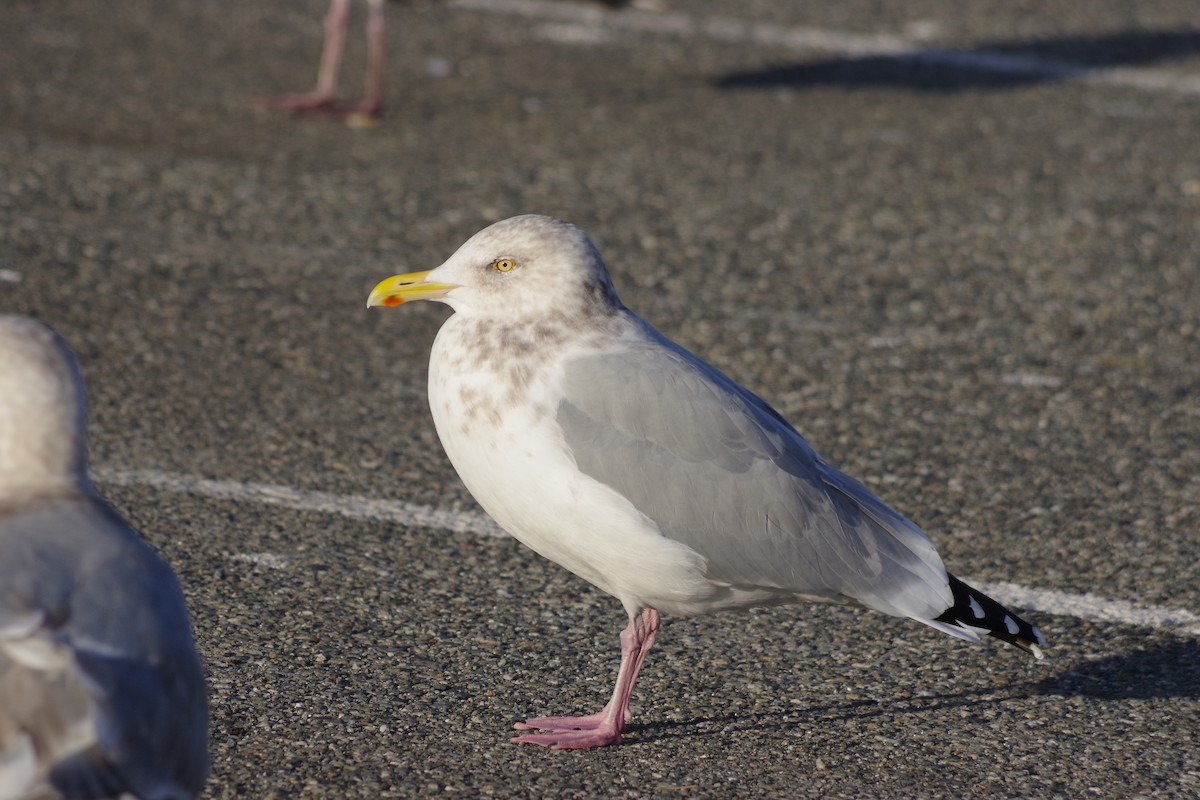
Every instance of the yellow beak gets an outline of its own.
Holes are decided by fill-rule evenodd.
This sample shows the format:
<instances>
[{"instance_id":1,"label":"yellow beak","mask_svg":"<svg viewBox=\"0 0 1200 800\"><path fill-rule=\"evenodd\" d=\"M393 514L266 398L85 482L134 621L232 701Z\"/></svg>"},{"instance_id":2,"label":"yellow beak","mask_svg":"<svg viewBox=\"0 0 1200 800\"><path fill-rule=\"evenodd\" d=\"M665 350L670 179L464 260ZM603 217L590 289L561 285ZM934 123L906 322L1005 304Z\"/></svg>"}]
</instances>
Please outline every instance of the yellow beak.
<instances>
[{"instance_id":1,"label":"yellow beak","mask_svg":"<svg viewBox=\"0 0 1200 800\"><path fill-rule=\"evenodd\" d=\"M374 306L396 306L406 302L424 299L436 299L444 296L458 285L425 281L431 271L424 271L392 276L382 281L374 287L369 296L367 303L368 308Z\"/></svg>"}]
</instances>

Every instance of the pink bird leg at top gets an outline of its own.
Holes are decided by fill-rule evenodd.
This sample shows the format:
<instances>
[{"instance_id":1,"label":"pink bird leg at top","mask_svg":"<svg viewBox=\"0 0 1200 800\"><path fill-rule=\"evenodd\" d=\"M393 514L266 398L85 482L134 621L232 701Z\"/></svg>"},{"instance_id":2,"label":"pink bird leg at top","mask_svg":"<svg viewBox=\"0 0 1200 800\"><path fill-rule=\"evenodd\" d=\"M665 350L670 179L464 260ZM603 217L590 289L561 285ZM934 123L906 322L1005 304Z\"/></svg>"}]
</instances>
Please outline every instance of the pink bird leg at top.
<instances>
[{"instance_id":1,"label":"pink bird leg at top","mask_svg":"<svg viewBox=\"0 0 1200 800\"><path fill-rule=\"evenodd\" d=\"M261 103L272 108L310 115L346 118L351 124L370 125L377 121L382 111L383 101L383 80L385 45L385 24L383 0L368 0L369 14L367 23L368 63L365 92L362 100L355 106L339 106L334 102L349 16L349 0L332 0L324 24L324 40L316 87L309 93L266 98Z\"/></svg>"}]
</instances>

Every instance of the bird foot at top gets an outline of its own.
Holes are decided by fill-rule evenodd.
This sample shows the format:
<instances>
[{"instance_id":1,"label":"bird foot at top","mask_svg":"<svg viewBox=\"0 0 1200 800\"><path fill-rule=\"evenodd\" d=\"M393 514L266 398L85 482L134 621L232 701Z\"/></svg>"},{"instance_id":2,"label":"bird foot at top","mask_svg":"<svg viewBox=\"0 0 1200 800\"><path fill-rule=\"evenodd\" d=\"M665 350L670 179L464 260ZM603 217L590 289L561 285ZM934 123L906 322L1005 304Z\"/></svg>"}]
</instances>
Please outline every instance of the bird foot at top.
<instances>
[{"instance_id":1,"label":"bird foot at top","mask_svg":"<svg viewBox=\"0 0 1200 800\"><path fill-rule=\"evenodd\" d=\"M364 102L354 106L341 106L335 103L334 98L326 93L314 92L308 94L275 96L260 99L256 104L269 108L286 111L296 114L326 118L344 119L350 127L373 127L378 124L382 110L378 103Z\"/></svg>"}]
</instances>

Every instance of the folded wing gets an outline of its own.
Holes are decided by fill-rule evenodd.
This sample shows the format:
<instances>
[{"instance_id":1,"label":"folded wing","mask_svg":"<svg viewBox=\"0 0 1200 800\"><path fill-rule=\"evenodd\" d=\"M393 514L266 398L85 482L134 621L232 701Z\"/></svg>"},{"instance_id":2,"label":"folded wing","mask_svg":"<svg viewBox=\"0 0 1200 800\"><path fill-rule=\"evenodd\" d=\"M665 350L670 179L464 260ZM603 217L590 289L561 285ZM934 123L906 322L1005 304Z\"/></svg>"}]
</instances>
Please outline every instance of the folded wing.
<instances>
[{"instance_id":1,"label":"folded wing","mask_svg":"<svg viewBox=\"0 0 1200 800\"><path fill-rule=\"evenodd\" d=\"M944 566L926 535L855 480L829 466L780 415L757 396L650 330L645 339L622 349L575 359L567 364L558 418L565 440L582 472L620 492L668 537L690 546L706 558L709 578L732 585L774 588L812 599L854 601L889 614L931 621L953 604Z\"/></svg>"}]
</instances>

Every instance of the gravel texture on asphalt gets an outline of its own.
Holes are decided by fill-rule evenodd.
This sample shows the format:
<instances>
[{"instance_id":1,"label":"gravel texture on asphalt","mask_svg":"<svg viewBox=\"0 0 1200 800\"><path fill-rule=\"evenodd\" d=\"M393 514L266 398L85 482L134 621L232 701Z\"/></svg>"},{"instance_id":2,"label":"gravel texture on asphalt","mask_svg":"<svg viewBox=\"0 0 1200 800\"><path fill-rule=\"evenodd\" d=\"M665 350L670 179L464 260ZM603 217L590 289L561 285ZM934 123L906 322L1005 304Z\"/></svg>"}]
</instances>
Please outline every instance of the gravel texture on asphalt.
<instances>
[{"instance_id":1,"label":"gravel texture on asphalt","mask_svg":"<svg viewBox=\"0 0 1200 800\"><path fill-rule=\"evenodd\" d=\"M934 51L999 52L1092 69L1084 78L1008 74L750 41L417 2L389 4L388 110L381 126L365 131L253 109L253 97L308 88L315 74L325 0L81 3L68 0L7 0L0 11L0 307L49 322L77 348L91 392L92 460L99 469L141 469L477 511L440 450L426 407L424 370L441 307L368 314L365 295L379 278L436 265L487 222L527 211L568 218L593 234L629 307L773 403L823 454L926 528L955 574L1159 606L1200 609L1200 138L1200 34L1191 2L1058 2L997 8L950 2L823 4L662 0L663 11L628 11L902 38ZM101 488L173 564L187 590L212 689L213 798L480 796L563 797L1194 797L1200 794L1200 639L1172 632L1030 613L1049 639L1045 664L993 643L973 647L901 621L840 608L797 607L696 619L669 618L640 678L627 745L567 754L508 745L510 723L536 713L592 710L611 686L623 616L615 602L510 540L101 483ZM356 98L362 73L361 28L351 28L344 94ZM1139 86L1103 77L1114 69L1155 79Z\"/></svg>"}]
</instances>

